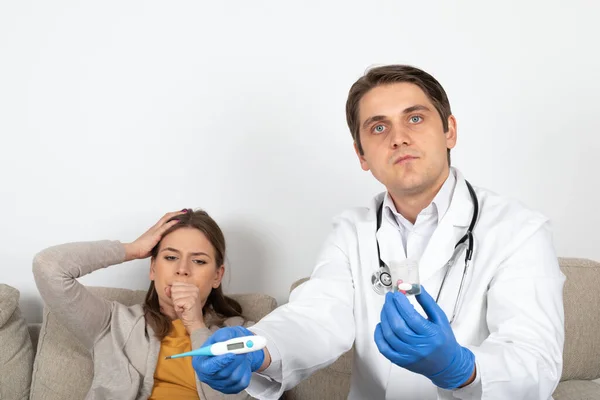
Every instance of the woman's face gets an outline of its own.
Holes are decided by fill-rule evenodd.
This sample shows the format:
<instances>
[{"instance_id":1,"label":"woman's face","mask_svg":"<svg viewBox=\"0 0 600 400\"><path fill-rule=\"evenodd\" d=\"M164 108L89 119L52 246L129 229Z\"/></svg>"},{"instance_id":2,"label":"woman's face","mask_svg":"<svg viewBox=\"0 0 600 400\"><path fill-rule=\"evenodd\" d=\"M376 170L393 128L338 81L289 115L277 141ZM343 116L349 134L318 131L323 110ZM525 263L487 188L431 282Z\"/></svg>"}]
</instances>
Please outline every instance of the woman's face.
<instances>
[{"instance_id":1,"label":"woman's face","mask_svg":"<svg viewBox=\"0 0 600 400\"><path fill-rule=\"evenodd\" d=\"M159 244L157 255L151 260L150 279L154 281L162 313L169 315L174 315L173 304L171 300L171 286L175 281L194 285L199 288L203 307L212 289L220 286L224 271L224 265L216 265L214 247L202 232L197 229L189 227L184 227L176 230L164 236Z\"/></svg>"}]
</instances>

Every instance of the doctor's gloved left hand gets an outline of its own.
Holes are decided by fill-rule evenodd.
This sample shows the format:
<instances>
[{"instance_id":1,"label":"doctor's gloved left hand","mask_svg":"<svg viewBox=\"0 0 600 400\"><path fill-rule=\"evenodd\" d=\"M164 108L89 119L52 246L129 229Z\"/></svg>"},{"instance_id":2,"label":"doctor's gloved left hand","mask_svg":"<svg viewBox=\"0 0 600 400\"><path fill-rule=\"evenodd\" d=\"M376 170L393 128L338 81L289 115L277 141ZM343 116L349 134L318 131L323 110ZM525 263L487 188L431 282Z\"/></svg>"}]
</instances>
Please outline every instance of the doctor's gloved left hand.
<instances>
[{"instance_id":1,"label":"doctor's gloved left hand","mask_svg":"<svg viewBox=\"0 0 600 400\"><path fill-rule=\"evenodd\" d=\"M422 286L421 294L416 296L417 300L427 315L428 319L421 316L414 308L406 296L400 293L387 293L385 301L381 314L381 322L377 326L375 332L375 342L380 352L394 364L425 376L437 386L444 389L455 389L461 387L471 379L475 369L475 357L471 351L457 343L449 322L444 312Z\"/></svg>"},{"instance_id":2,"label":"doctor's gloved left hand","mask_svg":"<svg viewBox=\"0 0 600 400\"><path fill-rule=\"evenodd\" d=\"M192 364L199 380L207 384L212 388L226 394L233 394L241 392L248 387L253 372L260 369L265 359L265 354L263 350L242 354L227 354L215 356L194 356L192 360ZM203 346L206 346L238 337L254 335L250 330L240 326L233 326L219 329L207 339Z\"/></svg>"}]
</instances>

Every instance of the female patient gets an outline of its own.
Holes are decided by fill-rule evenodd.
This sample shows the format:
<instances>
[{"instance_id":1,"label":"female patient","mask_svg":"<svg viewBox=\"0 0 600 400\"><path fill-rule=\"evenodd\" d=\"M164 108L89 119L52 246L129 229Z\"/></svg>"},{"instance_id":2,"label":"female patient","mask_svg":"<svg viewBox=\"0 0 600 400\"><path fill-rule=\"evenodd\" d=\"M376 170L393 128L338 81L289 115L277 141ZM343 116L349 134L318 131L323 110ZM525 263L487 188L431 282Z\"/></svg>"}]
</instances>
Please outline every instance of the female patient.
<instances>
[{"instance_id":1,"label":"female patient","mask_svg":"<svg viewBox=\"0 0 600 400\"><path fill-rule=\"evenodd\" d=\"M224 326L243 325L241 305L223 294L221 284L224 271L225 239L216 222L205 212L186 209L179 212L168 213L134 242L125 244L117 241L84 242L59 245L40 252L34 259L33 268L36 283L43 299L56 316L92 353L94 366L94 377L86 399L235 399L250 398L244 392L234 395L225 396L197 380L189 357L165 360L166 356L188 351L200 347L215 329ZM75 279L98 269L150 256L150 283L144 304L128 306L96 297ZM233 375L237 371L223 371Z\"/></svg>"}]
</instances>

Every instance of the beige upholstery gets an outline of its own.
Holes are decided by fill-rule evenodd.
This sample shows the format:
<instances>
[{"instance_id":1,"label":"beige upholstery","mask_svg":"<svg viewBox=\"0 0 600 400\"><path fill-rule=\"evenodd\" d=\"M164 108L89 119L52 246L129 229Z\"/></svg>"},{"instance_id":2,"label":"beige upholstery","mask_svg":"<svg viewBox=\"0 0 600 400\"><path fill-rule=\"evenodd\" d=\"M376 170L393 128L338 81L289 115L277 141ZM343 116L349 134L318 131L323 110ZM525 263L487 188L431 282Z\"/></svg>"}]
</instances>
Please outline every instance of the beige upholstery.
<instances>
[{"instance_id":1,"label":"beige upholstery","mask_svg":"<svg viewBox=\"0 0 600 400\"><path fill-rule=\"evenodd\" d=\"M564 290L565 328L564 364L561 382L553 396L555 400L600 400L600 384L591 381L600 377L600 263L585 259L567 258L560 258L559 262L566 279ZM331 399L345 399L349 391L352 360L352 349L330 366L316 373L286 393L286 399L303 400L326 398ZM292 290L308 279L304 278L292 284Z\"/></svg>"},{"instance_id":2,"label":"beige upholstery","mask_svg":"<svg viewBox=\"0 0 600 400\"><path fill-rule=\"evenodd\" d=\"M564 353L564 364L562 380L591 380L600 378L600 263L582 259L561 259L561 268L567 279L565 283L564 297L565 315L565 329L566 333Z\"/></svg>"},{"instance_id":3,"label":"beige upholstery","mask_svg":"<svg viewBox=\"0 0 600 400\"><path fill-rule=\"evenodd\" d=\"M350 376L352 357L350 352L344 354L333 364L327 368L317 371L306 380L302 382L294 388L285 392L285 400L303 400L316 399L339 400L345 400L348 394L350 385Z\"/></svg>"},{"instance_id":4,"label":"beige upholstery","mask_svg":"<svg viewBox=\"0 0 600 400\"><path fill-rule=\"evenodd\" d=\"M570 380L560 383L553 395L554 400L600 400L600 384L586 380Z\"/></svg>"},{"instance_id":5,"label":"beige upholstery","mask_svg":"<svg viewBox=\"0 0 600 400\"><path fill-rule=\"evenodd\" d=\"M89 354L85 349L56 319L52 313L45 309L43 315L43 320L39 336L31 389L32 396L31 400L72 400L83 399L89 388L93 372L93 365ZM239 294L230 296L242 304L244 315L250 320L257 321L276 307L276 301L270 296L259 294ZM143 302L145 295L145 291L135 291L126 289L106 288L92 288L90 290L94 293L110 300L114 300L127 305L131 305Z\"/></svg>"},{"instance_id":6,"label":"beige upholstery","mask_svg":"<svg viewBox=\"0 0 600 400\"><path fill-rule=\"evenodd\" d=\"M18 290L5 284L0 284L0 399L17 400L28 400L31 380L31 373L34 355L31 341L27 326L18 306L20 294Z\"/></svg>"},{"instance_id":7,"label":"beige upholstery","mask_svg":"<svg viewBox=\"0 0 600 400\"><path fill-rule=\"evenodd\" d=\"M42 323L29 323L28 326L29 333L33 347L33 351L35 355L37 350L37 346L39 335L41 328Z\"/></svg>"}]
</instances>

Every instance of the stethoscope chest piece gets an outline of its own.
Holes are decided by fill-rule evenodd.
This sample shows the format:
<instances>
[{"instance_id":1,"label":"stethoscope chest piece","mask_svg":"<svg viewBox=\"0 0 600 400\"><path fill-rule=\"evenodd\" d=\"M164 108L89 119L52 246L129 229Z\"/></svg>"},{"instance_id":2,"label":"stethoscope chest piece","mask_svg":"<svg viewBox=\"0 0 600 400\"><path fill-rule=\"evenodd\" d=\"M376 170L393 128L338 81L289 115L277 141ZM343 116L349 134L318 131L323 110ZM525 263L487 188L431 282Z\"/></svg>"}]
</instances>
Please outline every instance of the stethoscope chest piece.
<instances>
[{"instance_id":1,"label":"stethoscope chest piece","mask_svg":"<svg viewBox=\"0 0 600 400\"><path fill-rule=\"evenodd\" d=\"M373 290L379 295L383 295L387 292L392 290L392 280L390 272L387 267L383 266L373 273L371 277L371 281Z\"/></svg>"}]
</instances>

